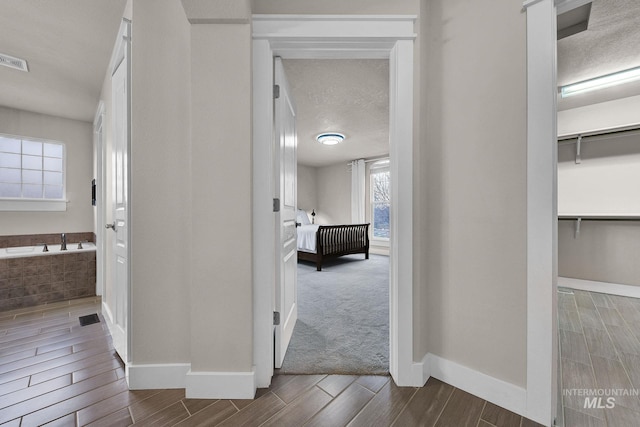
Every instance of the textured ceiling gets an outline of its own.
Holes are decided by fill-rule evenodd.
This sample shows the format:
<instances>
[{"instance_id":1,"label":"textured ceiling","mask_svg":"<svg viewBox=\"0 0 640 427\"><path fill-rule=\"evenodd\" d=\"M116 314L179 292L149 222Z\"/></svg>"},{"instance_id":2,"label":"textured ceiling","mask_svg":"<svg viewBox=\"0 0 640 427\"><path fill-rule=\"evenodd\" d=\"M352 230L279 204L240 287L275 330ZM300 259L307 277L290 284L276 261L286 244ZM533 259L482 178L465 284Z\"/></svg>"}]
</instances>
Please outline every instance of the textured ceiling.
<instances>
[{"instance_id":1,"label":"textured ceiling","mask_svg":"<svg viewBox=\"0 0 640 427\"><path fill-rule=\"evenodd\" d=\"M560 86L635 67L640 66L640 0L593 0L588 28L584 31L558 41L558 85ZM568 109L640 94L640 83L630 83L618 87L600 90L559 100L558 110Z\"/></svg>"},{"instance_id":2,"label":"textured ceiling","mask_svg":"<svg viewBox=\"0 0 640 427\"><path fill-rule=\"evenodd\" d=\"M95 111L101 86L124 8L126 0L0 0L0 52L26 59L31 72L27 73L0 66L0 105L91 122ZM285 60L285 66L290 77L299 111L300 162L313 165L333 163L356 158L383 155L388 152L388 63L382 60ZM640 65L640 0L594 0L588 30L558 41L558 85L565 84ZM558 109L566 109L640 94L640 82L559 100ZM328 130L340 131L348 135L345 144L333 147L319 146L314 139L316 134Z\"/></svg>"},{"instance_id":3,"label":"textured ceiling","mask_svg":"<svg viewBox=\"0 0 640 427\"><path fill-rule=\"evenodd\" d=\"M298 162L302 164L316 167L345 162L355 159L383 156L389 154L389 74L388 61L375 59L353 60L339 59L331 60L287 59L283 62L297 108ZM329 131L339 132L346 136L344 143L333 146L325 146L316 142L315 137L320 133Z\"/></svg>"},{"instance_id":4,"label":"textured ceiling","mask_svg":"<svg viewBox=\"0 0 640 427\"><path fill-rule=\"evenodd\" d=\"M0 52L27 60L29 67L29 73L0 66L0 105L30 111L92 122L98 103L98 99L125 6L126 0L0 0L0 26L2 33L0 40Z\"/></svg>"}]
</instances>

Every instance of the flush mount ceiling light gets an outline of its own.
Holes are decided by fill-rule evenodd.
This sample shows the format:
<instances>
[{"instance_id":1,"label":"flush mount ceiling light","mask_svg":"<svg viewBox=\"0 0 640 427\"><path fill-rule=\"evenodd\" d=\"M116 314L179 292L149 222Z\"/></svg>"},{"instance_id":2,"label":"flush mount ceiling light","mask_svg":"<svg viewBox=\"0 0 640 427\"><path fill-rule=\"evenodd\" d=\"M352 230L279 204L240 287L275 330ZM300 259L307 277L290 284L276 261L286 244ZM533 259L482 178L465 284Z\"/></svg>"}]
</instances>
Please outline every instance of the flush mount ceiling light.
<instances>
[{"instance_id":1,"label":"flush mount ceiling light","mask_svg":"<svg viewBox=\"0 0 640 427\"><path fill-rule=\"evenodd\" d=\"M640 67L634 68L614 73L591 79L579 82L561 87L561 97L564 98L582 93L613 86L637 80L640 80Z\"/></svg>"},{"instance_id":2,"label":"flush mount ceiling light","mask_svg":"<svg viewBox=\"0 0 640 427\"><path fill-rule=\"evenodd\" d=\"M316 141L324 145L335 145L341 143L346 138L343 134L332 132L328 133L322 133L316 136Z\"/></svg>"},{"instance_id":3,"label":"flush mount ceiling light","mask_svg":"<svg viewBox=\"0 0 640 427\"><path fill-rule=\"evenodd\" d=\"M0 53L0 65L6 66L12 68L23 71L28 72L28 68L26 60L14 57L6 54Z\"/></svg>"}]
</instances>

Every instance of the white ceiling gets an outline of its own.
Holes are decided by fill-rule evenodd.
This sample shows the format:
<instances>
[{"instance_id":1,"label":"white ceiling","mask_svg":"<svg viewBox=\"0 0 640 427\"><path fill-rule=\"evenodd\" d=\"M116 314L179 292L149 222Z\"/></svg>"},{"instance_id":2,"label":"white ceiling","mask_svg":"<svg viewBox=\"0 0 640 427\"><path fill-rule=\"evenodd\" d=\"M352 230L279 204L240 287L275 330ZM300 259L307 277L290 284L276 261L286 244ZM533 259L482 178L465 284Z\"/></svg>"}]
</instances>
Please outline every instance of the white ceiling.
<instances>
[{"instance_id":1,"label":"white ceiling","mask_svg":"<svg viewBox=\"0 0 640 427\"><path fill-rule=\"evenodd\" d=\"M0 0L0 26L2 33L0 40L0 53L24 59L28 62L29 69L28 73L5 67L0 67L0 105L8 107L85 121L92 121L97 107L100 92L122 17L126 0Z\"/></svg>"},{"instance_id":2,"label":"white ceiling","mask_svg":"<svg viewBox=\"0 0 640 427\"><path fill-rule=\"evenodd\" d=\"M389 75L388 60L372 59L349 60L345 59L320 60L300 59L287 59L283 61L297 109L298 163L316 167L329 165L361 158L370 158L388 155L389 151ZM344 143L332 146L325 146L315 141L317 134L330 131L341 133L346 136Z\"/></svg>"},{"instance_id":3,"label":"white ceiling","mask_svg":"<svg viewBox=\"0 0 640 427\"><path fill-rule=\"evenodd\" d=\"M558 86L569 84L627 69L640 66L640 0L592 0L591 15L587 30L562 39L558 41ZM636 82L562 99L558 97L558 109L563 110L640 94L640 82Z\"/></svg>"}]
</instances>

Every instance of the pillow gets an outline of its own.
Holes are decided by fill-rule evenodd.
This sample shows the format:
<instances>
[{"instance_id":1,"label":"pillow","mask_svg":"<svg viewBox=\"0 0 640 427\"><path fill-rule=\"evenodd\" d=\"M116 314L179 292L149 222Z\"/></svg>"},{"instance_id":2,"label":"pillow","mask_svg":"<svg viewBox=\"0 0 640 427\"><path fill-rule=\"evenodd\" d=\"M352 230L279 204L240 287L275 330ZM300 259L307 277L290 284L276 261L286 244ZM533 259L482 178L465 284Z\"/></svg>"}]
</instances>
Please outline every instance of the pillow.
<instances>
[{"instance_id":1,"label":"pillow","mask_svg":"<svg viewBox=\"0 0 640 427\"><path fill-rule=\"evenodd\" d=\"M309 225L311 224L309 220L309 218L306 212L307 211L301 210L303 209L298 209L297 211L296 218L296 222L300 223L303 225Z\"/></svg>"}]
</instances>

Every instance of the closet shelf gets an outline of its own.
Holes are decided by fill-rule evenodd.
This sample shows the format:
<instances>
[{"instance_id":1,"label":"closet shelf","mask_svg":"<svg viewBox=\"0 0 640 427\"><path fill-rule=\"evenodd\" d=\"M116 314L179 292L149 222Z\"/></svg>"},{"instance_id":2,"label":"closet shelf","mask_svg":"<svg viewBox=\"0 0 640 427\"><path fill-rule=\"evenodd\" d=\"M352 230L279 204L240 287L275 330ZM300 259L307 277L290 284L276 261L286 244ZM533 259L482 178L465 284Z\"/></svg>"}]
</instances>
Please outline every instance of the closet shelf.
<instances>
[{"instance_id":1,"label":"closet shelf","mask_svg":"<svg viewBox=\"0 0 640 427\"><path fill-rule=\"evenodd\" d=\"M561 220L578 220L578 219L586 221L586 220L599 221L635 221L640 220L640 214L626 214L622 215L600 214L587 214L583 215L579 214L558 214L558 219Z\"/></svg>"}]
</instances>

